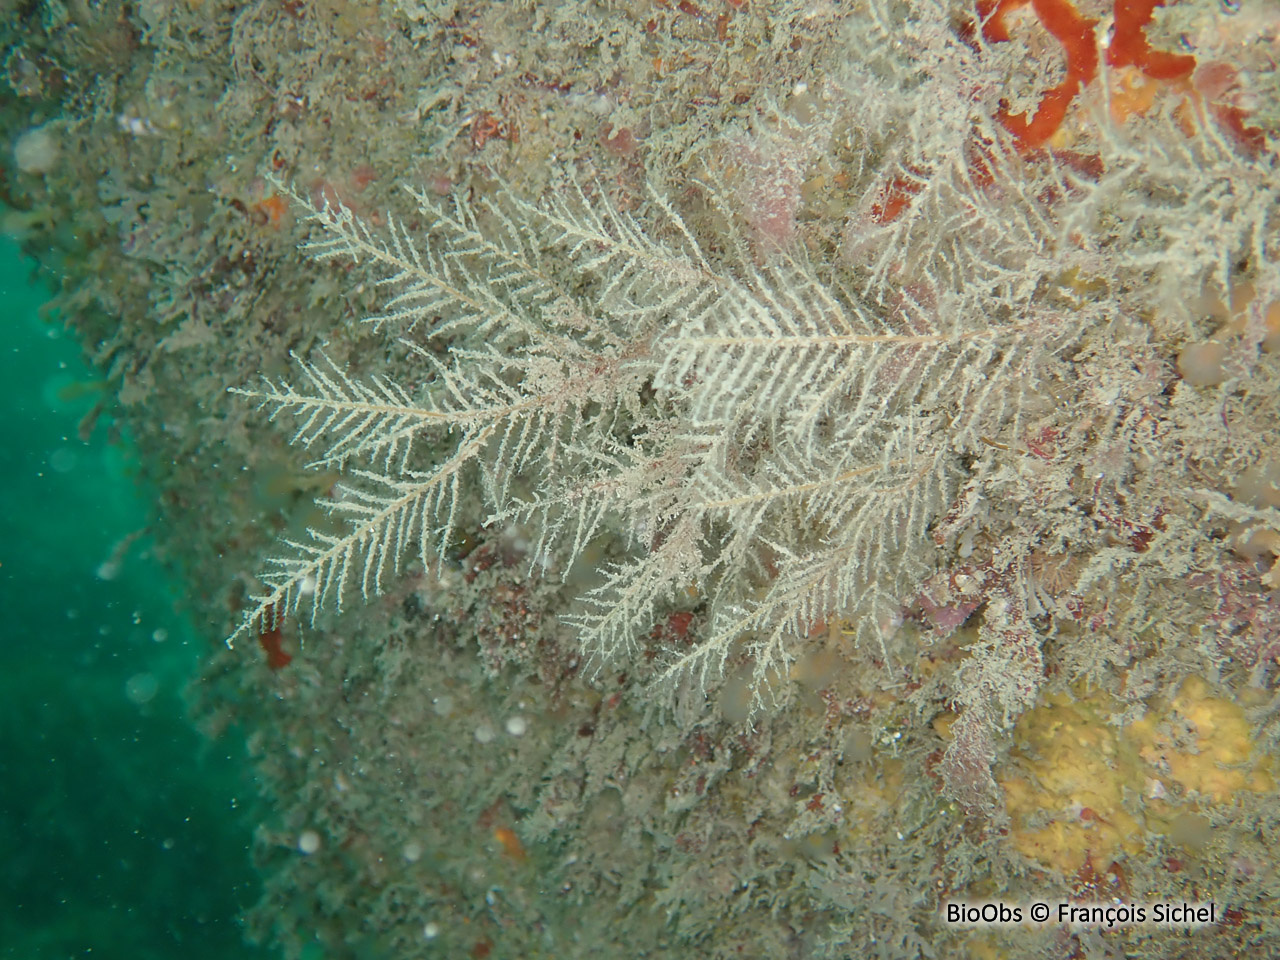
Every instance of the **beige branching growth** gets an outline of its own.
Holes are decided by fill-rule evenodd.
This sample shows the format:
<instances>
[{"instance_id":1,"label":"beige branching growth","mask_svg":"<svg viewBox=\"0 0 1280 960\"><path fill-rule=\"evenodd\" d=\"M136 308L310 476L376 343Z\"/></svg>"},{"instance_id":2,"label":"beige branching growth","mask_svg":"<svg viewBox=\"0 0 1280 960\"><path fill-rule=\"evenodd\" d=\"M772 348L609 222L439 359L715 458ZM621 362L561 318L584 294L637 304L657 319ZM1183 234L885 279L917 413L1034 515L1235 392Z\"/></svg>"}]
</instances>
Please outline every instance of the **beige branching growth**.
<instances>
[{"instance_id":1,"label":"beige branching growth","mask_svg":"<svg viewBox=\"0 0 1280 960\"><path fill-rule=\"evenodd\" d=\"M324 507L347 524L340 535L315 530L269 573L231 641L308 608L340 607L345 588L373 597L407 556L440 557L451 537L464 491L480 491L489 520L525 522L538 531L535 562L565 569L599 533L610 533L629 550L571 617L584 649L597 664L625 655L674 599L698 595L708 615L701 640L661 665L663 683L708 682L732 655L749 656L760 679L792 656L796 641L836 610L858 610L870 633L926 566L927 526L954 493L965 457L1016 418L1019 385L1033 381L1036 364L1070 334L1029 307L980 293L900 292L890 305L864 303L795 256L757 265L741 244L730 244L730 263L712 263L676 210L657 192L649 198L646 223L573 184L544 204L530 204L502 190L492 201L443 203L410 190L426 228L415 238L393 217L380 235L339 205L309 215L324 233L303 248L317 258L348 257L377 266L392 296L370 324L451 337L446 360L410 344L421 367L421 382L406 386L381 377L358 381L325 359L301 360L302 384L273 381L234 391L298 422L292 441L321 451L315 464L346 470L351 479Z\"/></svg>"}]
</instances>

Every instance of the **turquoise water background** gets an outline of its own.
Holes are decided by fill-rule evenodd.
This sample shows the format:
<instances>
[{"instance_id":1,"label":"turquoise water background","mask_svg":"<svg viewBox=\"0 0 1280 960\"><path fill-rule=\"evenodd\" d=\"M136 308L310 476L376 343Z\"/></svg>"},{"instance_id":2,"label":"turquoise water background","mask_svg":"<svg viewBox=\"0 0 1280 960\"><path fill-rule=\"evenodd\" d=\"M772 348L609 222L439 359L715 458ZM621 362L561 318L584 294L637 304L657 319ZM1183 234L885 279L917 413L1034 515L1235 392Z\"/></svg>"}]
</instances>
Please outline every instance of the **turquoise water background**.
<instances>
[{"instance_id":1,"label":"turquoise water background","mask_svg":"<svg viewBox=\"0 0 1280 960\"><path fill-rule=\"evenodd\" d=\"M174 593L148 551L146 499L131 475L128 443L110 443L106 417L83 442L76 426L101 398L101 385L80 360L80 349L58 324L37 317L44 294L12 240L0 239L0 302L5 329L0 363L0 736L0 957L36 960L93 956L94 960L268 956L243 944L237 917L260 893L248 858L255 794L239 739L208 742L195 731L183 700L183 686L194 676L200 643L174 611Z\"/></svg>"}]
</instances>

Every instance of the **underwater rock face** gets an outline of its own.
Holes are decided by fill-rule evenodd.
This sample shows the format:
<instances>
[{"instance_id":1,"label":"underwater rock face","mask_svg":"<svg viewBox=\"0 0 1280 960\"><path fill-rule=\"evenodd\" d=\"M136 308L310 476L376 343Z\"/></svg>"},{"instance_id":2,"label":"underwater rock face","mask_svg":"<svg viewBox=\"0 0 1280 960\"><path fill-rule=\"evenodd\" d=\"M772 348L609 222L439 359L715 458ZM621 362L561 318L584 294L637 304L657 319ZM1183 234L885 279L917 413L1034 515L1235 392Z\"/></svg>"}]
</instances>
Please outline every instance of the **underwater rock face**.
<instances>
[{"instance_id":1,"label":"underwater rock face","mask_svg":"<svg viewBox=\"0 0 1280 960\"><path fill-rule=\"evenodd\" d=\"M270 804L256 851L268 884L249 931L292 956L932 956L1226 956L1275 945L1276 889L1263 839L1274 833L1277 509L1277 243L1275 15L1268 4L986 2L471 5L310 3L104 5L10 23L6 120L20 155L5 181L29 244L57 251L64 309L102 365L163 497L156 526L211 639L207 669L191 689L205 728L245 727ZM1211 926L949 922L947 903L1111 901L1214 903Z\"/></svg>"}]
</instances>

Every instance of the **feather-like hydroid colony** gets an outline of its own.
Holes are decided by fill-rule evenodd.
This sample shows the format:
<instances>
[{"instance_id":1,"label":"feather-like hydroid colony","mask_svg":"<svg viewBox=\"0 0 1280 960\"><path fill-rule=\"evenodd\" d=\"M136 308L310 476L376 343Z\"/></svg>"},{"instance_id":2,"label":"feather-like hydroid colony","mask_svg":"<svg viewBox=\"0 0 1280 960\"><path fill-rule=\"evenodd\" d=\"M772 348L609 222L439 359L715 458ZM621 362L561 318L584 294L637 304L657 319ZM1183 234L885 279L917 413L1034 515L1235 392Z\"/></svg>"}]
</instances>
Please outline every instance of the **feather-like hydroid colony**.
<instances>
[{"instance_id":1,"label":"feather-like hydroid colony","mask_svg":"<svg viewBox=\"0 0 1280 960\"><path fill-rule=\"evenodd\" d=\"M660 676L670 682L719 670L736 643L745 644L759 681L791 655L792 642L837 610L857 610L868 628L891 616L905 586L926 567L927 526L964 476L963 457L1016 416L1019 393L1068 332L1061 320L1030 307L1015 314L1001 297L921 289L900 291L887 309L818 274L802 257L778 254L759 264L740 238L714 263L661 192L650 193L643 223L593 190L572 184L543 204L529 203L503 188L492 200L443 202L409 190L423 228L415 236L394 216L377 232L342 205L328 205L308 217L323 233L303 247L315 259L346 257L373 264L390 296L369 323L400 332L422 371L413 384L351 377L324 357L299 361L303 379L235 391L297 421L293 441L320 452L314 464L345 471L337 497L318 501L346 527L336 533L315 529L276 560L231 640L275 626L282 616L341 606L345 594L377 595L410 555L428 564L447 549L465 490L481 490L489 520L529 524L536 532L535 566L566 568L602 533L624 537L629 549L571 617L586 652L598 662L626 654L666 605L695 593L706 605L709 626L700 641L668 659ZM422 336L452 343L442 355L419 345Z\"/></svg>"},{"instance_id":2,"label":"feather-like hydroid colony","mask_svg":"<svg viewBox=\"0 0 1280 960\"><path fill-rule=\"evenodd\" d=\"M595 184L570 178L536 202L509 188L443 199L409 188L406 220L391 212L377 227L335 201L318 210L293 197L319 235L303 247L316 260L340 257L371 265L388 296L368 323L403 341L417 369L410 377L359 379L319 356L302 359L299 382L270 381L238 392L299 423L293 438L346 478L320 505L335 517L277 557L231 640L274 627L283 616L341 607L344 593L375 596L410 556L425 564L443 556L461 518L515 525L532 532L534 570L564 574L596 543L609 543L602 584L585 592L567 618L595 664L628 656L670 605L697 603L705 613L691 643L664 651L656 675L669 692L689 678L702 690L731 656L752 664L757 692L833 614L865 640L885 637L936 564L933 552L992 512L987 497L1019 485L1027 458L1044 459L1027 430L1061 438L1072 432L1059 411L1071 407L1118 417L1150 393L1153 362L1138 370L1123 357L1141 347L1141 320L1155 318L1164 337L1185 314L1185 290L1230 290L1244 282L1257 294L1226 367L1249 370L1267 333L1262 310L1280 296L1274 253L1276 194L1271 160L1229 105L1193 118L1172 99L1132 120L1115 105L1050 130L1076 146L1047 152L1016 123L1018 102L1039 117L1038 79L1012 74L999 29L956 29L938 4L928 18L900 20L873 3L864 29L865 48L822 108L810 103L761 121L752 142L726 137L700 156L707 182L690 184L680 207L654 185L624 211ZM1031 632L1025 569L1035 537L1066 538L1084 506L1043 521L1022 515L991 561L1009 596L982 608L991 635L957 704L1006 721L1031 702L1044 676ZM826 156L841 167L848 204L838 262L814 262L787 219L803 157ZM1081 460L1100 464L1093 478L1121 484L1136 456L1168 458L1127 427L1123 442L1091 437ZM1109 355L1099 382L1061 360L1069 344ZM1053 463L1054 485L1069 490L1071 465ZM1144 35L1147 21L1125 20L1121 38ZM771 161L777 177L742 185ZM1105 550L1086 569L1106 569Z\"/></svg>"}]
</instances>

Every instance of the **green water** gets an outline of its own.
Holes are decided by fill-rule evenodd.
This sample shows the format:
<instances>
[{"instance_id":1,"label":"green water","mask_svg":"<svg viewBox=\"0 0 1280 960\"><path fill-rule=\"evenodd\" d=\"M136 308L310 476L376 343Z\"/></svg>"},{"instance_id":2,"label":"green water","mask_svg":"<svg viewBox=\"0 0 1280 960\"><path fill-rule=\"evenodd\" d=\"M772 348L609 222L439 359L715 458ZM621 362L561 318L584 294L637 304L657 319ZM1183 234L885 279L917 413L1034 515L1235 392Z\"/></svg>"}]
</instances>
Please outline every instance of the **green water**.
<instances>
[{"instance_id":1,"label":"green water","mask_svg":"<svg viewBox=\"0 0 1280 960\"><path fill-rule=\"evenodd\" d=\"M109 422L101 418L85 443L78 435L78 423L102 398L93 374L80 363L78 346L54 324L36 316L42 294L12 241L0 242L0 320L5 326L0 365L0 751L0 958L182 958L266 956L243 944L237 915L260 894L249 863L250 812L256 801L237 741L209 743L188 722L181 689L194 671L199 643L175 613L164 573L148 555L146 501L130 474L128 444L109 442Z\"/></svg>"}]
</instances>

